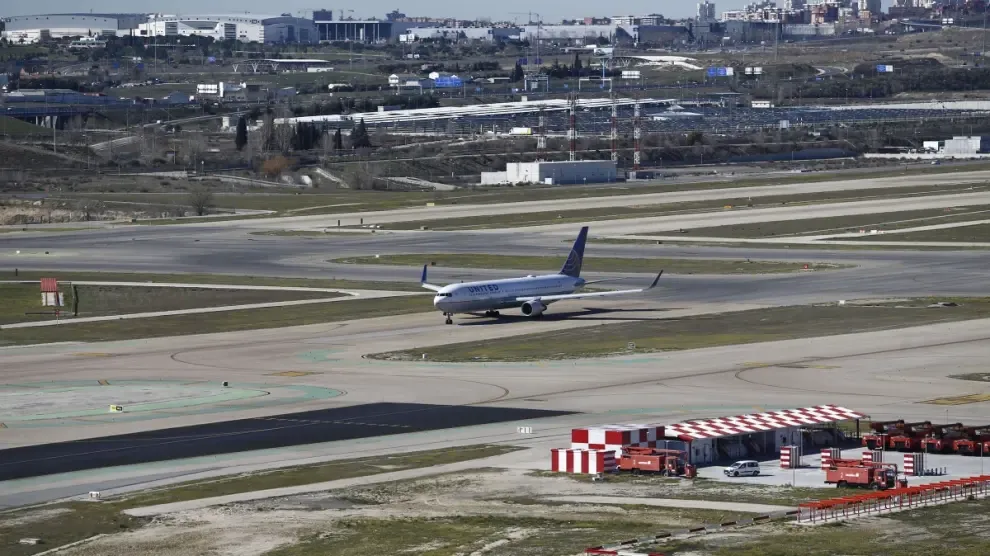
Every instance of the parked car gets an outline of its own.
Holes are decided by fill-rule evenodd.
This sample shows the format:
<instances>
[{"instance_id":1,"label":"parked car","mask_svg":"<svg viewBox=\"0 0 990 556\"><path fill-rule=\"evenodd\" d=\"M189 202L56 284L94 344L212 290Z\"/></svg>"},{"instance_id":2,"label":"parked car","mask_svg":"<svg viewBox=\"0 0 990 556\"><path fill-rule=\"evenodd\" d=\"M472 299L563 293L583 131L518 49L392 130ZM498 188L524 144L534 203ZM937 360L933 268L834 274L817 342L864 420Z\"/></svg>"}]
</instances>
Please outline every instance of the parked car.
<instances>
[{"instance_id":1,"label":"parked car","mask_svg":"<svg viewBox=\"0 0 990 556\"><path fill-rule=\"evenodd\" d=\"M723 471L726 476L736 477L743 476L755 476L759 475L760 471L759 463L757 461L749 460L735 462Z\"/></svg>"}]
</instances>

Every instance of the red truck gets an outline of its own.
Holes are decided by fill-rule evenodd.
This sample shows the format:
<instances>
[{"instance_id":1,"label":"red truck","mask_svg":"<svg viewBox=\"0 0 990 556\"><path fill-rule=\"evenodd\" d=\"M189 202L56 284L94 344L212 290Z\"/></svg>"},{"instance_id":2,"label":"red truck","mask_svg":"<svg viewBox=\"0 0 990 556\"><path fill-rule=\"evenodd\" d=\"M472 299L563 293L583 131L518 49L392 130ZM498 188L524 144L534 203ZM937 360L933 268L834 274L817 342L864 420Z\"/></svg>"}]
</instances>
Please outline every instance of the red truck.
<instances>
[{"instance_id":1,"label":"red truck","mask_svg":"<svg viewBox=\"0 0 990 556\"><path fill-rule=\"evenodd\" d=\"M870 423L872 434L867 434L862 437L862 445L871 450L880 449L890 449L889 442L891 436L901 434L905 426L904 420L894 420L896 421L876 422Z\"/></svg>"},{"instance_id":2,"label":"red truck","mask_svg":"<svg viewBox=\"0 0 990 556\"><path fill-rule=\"evenodd\" d=\"M869 488L873 490L884 490L896 487L897 481L897 470L895 465L891 464L858 462L854 463L848 463L843 462L826 470L826 484L834 484L838 487L852 487Z\"/></svg>"},{"instance_id":3,"label":"red truck","mask_svg":"<svg viewBox=\"0 0 990 556\"><path fill-rule=\"evenodd\" d=\"M951 451L961 455L982 456L990 445L990 426L981 426L965 427L951 443Z\"/></svg>"},{"instance_id":4,"label":"red truck","mask_svg":"<svg viewBox=\"0 0 990 556\"><path fill-rule=\"evenodd\" d=\"M947 453L955 450L958 442L967 438L972 434L971 428L966 428L960 423L944 425L935 425L923 441L921 446L921 450L931 453Z\"/></svg>"},{"instance_id":5,"label":"red truck","mask_svg":"<svg viewBox=\"0 0 990 556\"><path fill-rule=\"evenodd\" d=\"M902 424L898 432L891 434L888 444L888 449L906 452L913 452L921 449L924 438L932 434L935 427L930 421Z\"/></svg>"},{"instance_id":6,"label":"red truck","mask_svg":"<svg viewBox=\"0 0 990 556\"><path fill-rule=\"evenodd\" d=\"M695 477L695 468L686 462L686 455L684 451L634 447L623 448L623 453L617 461L618 470L627 471L637 474L642 472L657 473L667 476L680 476Z\"/></svg>"}]
</instances>

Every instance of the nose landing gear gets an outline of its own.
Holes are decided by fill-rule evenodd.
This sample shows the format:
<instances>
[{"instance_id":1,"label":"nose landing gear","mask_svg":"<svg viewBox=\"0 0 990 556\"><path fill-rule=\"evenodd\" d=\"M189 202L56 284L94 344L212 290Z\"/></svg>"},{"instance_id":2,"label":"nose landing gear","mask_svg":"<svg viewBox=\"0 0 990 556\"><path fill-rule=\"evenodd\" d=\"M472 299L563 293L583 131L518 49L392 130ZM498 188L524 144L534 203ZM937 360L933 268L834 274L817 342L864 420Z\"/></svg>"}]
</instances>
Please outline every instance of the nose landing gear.
<instances>
[{"instance_id":1,"label":"nose landing gear","mask_svg":"<svg viewBox=\"0 0 990 556\"><path fill-rule=\"evenodd\" d=\"M451 325L453 321L452 322L451 314L449 313L445 313L446 319L445 324L450 325Z\"/></svg>"}]
</instances>

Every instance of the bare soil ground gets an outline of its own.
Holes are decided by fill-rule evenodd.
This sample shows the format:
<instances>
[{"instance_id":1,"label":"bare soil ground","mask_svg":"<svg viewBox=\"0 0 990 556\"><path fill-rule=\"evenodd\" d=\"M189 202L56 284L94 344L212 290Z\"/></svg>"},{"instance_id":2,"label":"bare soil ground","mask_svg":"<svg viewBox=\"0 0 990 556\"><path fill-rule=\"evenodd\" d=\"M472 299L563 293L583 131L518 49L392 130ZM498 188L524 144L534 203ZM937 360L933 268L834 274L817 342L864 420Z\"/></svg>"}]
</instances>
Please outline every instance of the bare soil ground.
<instances>
[{"instance_id":1,"label":"bare soil ground","mask_svg":"<svg viewBox=\"0 0 990 556\"><path fill-rule=\"evenodd\" d=\"M475 471L177 513L158 517L140 529L114 534L62 553L71 556L112 556L123 555L175 556L193 554L286 556L412 554L475 556L545 556L579 554L587 547L743 517L739 512L647 507L639 505L572 504L547 501L547 497L566 495L702 498L730 501L749 496L754 500L795 502L807 496L835 492L749 485L727 485L701 480L690 481L643 476L592 484L587 478L514 470L484 469ZM871 554L890 553L914 555L987 553L990 528L982 521L990 501L970 501L881 517L861 519L837 526L805 527L779 522L672 540L649 548L635 548L641 552L655 551L673 555L716 555Z\"/></svg>"}]
</instances>

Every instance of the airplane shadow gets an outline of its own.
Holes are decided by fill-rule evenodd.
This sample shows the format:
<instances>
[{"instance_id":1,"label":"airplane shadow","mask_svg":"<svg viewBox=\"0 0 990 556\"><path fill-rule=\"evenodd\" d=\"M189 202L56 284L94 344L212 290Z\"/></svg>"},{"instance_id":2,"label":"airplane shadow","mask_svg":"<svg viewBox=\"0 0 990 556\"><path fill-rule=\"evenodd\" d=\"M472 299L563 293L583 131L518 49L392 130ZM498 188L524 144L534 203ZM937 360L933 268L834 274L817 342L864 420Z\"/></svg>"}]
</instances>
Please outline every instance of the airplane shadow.
<instances>
[{"instance_id":1,"label":"airplane shadow","mask_svg":"<svg viewBox=\"0 0 990 556\"><path fill-rule=\"evenodd\" d=\"M489 317L481 313L470 313L466 315L455 315L454 320L456 325L465 326L483 326L507 324L537 320L554 322L580 318L592 317L596 320L637 322L638 321L661 320L663 316L641 317L631 316L627 317L617 316L621 314L640 313L653 313L666 310L650 309L612 309L595 307L561 312L545 312L541 317L535 318L525 316L517 312L511 313L501 313L499 317ZM469 319L459 321L457 317ZM611 316L614 312L615 316Z\"/></svg>"}]
</instances>

